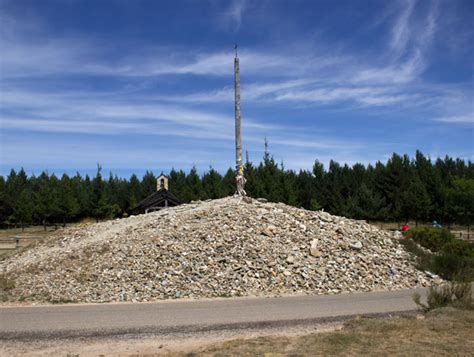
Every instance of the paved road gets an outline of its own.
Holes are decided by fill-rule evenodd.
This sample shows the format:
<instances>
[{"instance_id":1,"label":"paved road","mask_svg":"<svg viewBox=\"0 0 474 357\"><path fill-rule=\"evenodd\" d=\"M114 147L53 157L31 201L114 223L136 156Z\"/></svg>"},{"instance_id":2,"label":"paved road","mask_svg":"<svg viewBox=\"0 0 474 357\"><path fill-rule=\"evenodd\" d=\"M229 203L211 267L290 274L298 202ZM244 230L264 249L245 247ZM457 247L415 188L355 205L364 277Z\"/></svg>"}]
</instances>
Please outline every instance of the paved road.
<instances>
[{"instance_id":1,"label":"paved road","mask_svg":"<svg viewBox=\"0 0 474 357\"><path fill-rule=\"evenodd\" d=\"M269 298L247 298L186 301L167 301L152 303L92 304L74 305L13 307L0 307L0 340L18 340L54 338L115 336L129 334L153 334L170 335L176 333L194 333L206 331L233 330L252 328L267 328L292 326L342 320L351 316L362 314L383 314L414 310L416 306L411 299L415 291L424 293L423 289L400 291L346 294L327 296L300 296Z\"/></svg>"}]
</instances>

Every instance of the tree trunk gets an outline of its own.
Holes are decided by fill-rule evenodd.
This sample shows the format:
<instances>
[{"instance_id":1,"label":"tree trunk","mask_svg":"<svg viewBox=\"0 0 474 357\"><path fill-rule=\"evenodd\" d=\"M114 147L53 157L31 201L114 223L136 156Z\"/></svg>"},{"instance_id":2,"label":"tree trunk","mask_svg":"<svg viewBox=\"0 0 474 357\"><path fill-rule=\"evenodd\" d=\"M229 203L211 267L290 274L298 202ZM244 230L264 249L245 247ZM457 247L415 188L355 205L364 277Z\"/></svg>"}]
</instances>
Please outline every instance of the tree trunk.
<instances>
[{"instance_id":1,"label":"tree trunk","mask_svg":"<svg viewBox=\"0 0 474 357\"><path fill-rule=\"evenodd\" d=\"M67 227L66 226L66 219L67 218L63 217L63 228Z\"/></svg>"},{"instance_id":2,"label":"tree trunk","mask_svg":"<svg viewBox=\"0 0 474 357\"><path fill-rule=\"evenodd\" d=\"M21 224L22 232L24 232L24 227L25 229L23 221Z\"/></svg>"},{"instance_id":3,"label":"tree trunk","mask_svg":"<svg viewBox=\"0 0 474 357\"><path fill-rule=\"evenodd\" d=\"M43 219L42 224L43 222L44 231L47 231L46 220L47 219Z\"/></svg>"}]
</instances>

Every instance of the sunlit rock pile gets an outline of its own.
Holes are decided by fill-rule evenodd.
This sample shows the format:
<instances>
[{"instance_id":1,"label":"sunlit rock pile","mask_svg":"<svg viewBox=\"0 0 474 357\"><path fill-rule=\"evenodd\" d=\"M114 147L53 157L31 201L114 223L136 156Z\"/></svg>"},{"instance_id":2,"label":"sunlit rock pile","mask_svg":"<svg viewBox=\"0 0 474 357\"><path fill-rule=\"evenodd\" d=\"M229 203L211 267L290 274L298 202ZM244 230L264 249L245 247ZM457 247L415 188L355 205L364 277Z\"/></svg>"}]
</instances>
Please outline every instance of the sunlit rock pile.
<instances>
[{"instance_id":1,"label":"sunlit rock pile","mask_svg":"<svg viewBox=\"0 0 474 357\"><path fill-rule=\"evenodd\" d=\"M279 204L230 197L222 199L188 204L148 214L81 227L75 227L64 230L58 236L0 262L0 274L14 283L14 288L9 291L12 299L48 301L104 302L109 301L147 301L171 298L223 297L251 295L274 295L298 293L314 294L397 289L429 285L432 278L414 268L412 259L392 234L365 223L331 215L322 211L315 212Z\"/></svg>"}]
</instances>

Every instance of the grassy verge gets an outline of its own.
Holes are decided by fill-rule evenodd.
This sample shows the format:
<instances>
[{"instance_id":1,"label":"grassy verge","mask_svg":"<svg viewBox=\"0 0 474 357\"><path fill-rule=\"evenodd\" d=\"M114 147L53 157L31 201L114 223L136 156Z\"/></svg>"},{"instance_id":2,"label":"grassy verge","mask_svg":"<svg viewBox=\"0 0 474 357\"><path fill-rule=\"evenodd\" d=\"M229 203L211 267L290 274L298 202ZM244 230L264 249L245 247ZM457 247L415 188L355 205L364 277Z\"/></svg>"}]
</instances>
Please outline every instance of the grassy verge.
<instances>
[{"instance_id":1,"label":"grassy verge","mask_svg":"<svg viewBox=\"0 0 474 357\"><path fill-rule=\"evenodd\" d=\"M369 355L374 356L389 355L417 356L422 355L471 356L474 349L474 340L472 336L472 326L474 326L474 311L457 310L450 308L446 308L429 312L424 318L409 316L384 319L373 319L363 318L352 320L345 324L342 330L328 333L317 333L294 337L263 337L248 339L238 339L206 347L191 353L176 353L172 356L263 356L267 357L286 356L345 355Z\"/></svg>"}]
</instances>

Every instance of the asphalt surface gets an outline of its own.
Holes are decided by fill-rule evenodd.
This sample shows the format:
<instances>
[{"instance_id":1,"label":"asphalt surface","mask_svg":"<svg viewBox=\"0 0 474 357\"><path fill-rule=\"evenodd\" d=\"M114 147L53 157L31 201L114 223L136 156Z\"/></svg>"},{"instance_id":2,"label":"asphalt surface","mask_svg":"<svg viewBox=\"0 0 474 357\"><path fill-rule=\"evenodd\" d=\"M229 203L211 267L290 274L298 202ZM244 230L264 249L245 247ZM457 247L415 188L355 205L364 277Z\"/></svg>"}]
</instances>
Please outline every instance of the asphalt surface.
<instances>
[{"instance_id":1,"label":"asphalt surface","mask_svg":"<svg viewBox=\"0 0 474 357\"><path fill-rule=\"evenodd\" d=\"M310 296L299 296L264 298L237 298L181 301L175 300L150 303L83 304L46 306L0 307L0 340L12 341L36 339L88 337L108 337L124 335L154 334L159 335L171 335L177 333L194 333L209 331L270 328L339 321L358 315L384 315L416 310L412 297L414 292L426 293L424 288L398 291Z\"/></svg>"}]
</instances>

